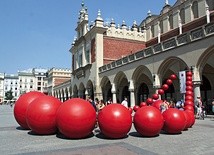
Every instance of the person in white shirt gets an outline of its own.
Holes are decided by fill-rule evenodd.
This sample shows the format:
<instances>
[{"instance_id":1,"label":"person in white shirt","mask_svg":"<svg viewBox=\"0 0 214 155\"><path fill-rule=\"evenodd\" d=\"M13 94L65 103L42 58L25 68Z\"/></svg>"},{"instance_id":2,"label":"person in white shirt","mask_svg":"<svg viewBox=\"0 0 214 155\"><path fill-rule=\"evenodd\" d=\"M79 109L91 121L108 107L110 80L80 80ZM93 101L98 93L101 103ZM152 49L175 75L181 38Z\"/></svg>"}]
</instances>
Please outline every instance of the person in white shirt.
<instances>
[{"instance_id":1,"label":"person in white shirt","mask_svg":"<svg viewBox=\"0 0 214 155\"><path fill-rule=\"evenodd\" d=\"M127 108L128 108L128 102L126 97L125 97L121 104Z\"/></svg>"}]
</instances>

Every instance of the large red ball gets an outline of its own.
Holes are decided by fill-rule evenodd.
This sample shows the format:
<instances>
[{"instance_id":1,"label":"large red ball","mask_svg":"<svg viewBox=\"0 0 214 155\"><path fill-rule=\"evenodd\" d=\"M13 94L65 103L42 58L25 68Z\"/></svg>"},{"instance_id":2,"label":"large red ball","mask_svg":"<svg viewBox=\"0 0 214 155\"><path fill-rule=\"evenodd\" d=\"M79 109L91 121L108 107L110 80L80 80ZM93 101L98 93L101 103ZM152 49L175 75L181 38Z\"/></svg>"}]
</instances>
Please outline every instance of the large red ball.
<instances>
[{"instance_id":1,"label":"large red ball","mask_svg":"<svg viewBox=\"0 0 214 155\"><path fill-rule=\"evenodd\" d=\"M193 96L189 95L185 95L185 101L191 100L189 101L194 101Z\"/></svg>"},{"instance_id":2,"label":"large red ball","mask_svg":"<svg viewBox=\"0 0 214 155\"><path fill-rule=\"evenodd\" d=\"M24 129L30 129L27 124L26 119L26 115L28 106L32 101L41 96L46 95L40 92L34 91L32 91L21 95L15 103L14 110L14 116L18 124Z\"/></svg>"},{"instance_id":3,"label":"large red ball","mask_svg":"<svg viewBox=\"0 0 214 155\"><path fill-rule=\"evenodd\" d=\"M192 81L186 81L186 85L189 86L193 86L193 85Z\"/></svg>"},{"instance_id":4,"label":"large red ball","mask_svg":"<svg viewBox=\"0 0 214 155\"><path fill-rule=\"evenodd\" d=\"M156 108L152 106L141 107L135 114L134 117L134 126L137 132L141 134L143 136L145 136L149 137L159 135L160 132L163 126L164 122L163 116L162 115L160 111Z\"/></svg>"},{"instance_id":5,"label":"large red ball","mask_svg":"<svg viewBox=\"0 0 214 155\"><path fill-rule=\"evenodd\" d=\"M96 120L96 112L92 105L87 101L83 99L79 98L72 98L72 99L65 101L59 108L57 112L56 120L57 122L57 126L59 130L65 137L70 138L77 139L84 138L90 135L92 132L95 126Z\"/></svg>"},{"instance_id":6,"label":"large red ball","mask_svg":"<svg viewBox=\"0 0 214 155\"><path fill-rule=\"evenodd\" d=\"M163 130L167 132L168 133L173 134L177 134L182 132L180 131L183 131L186 125L186 119L182 111L174 108L169 108L169 109L165 111L162 113L164 120L164 125Z\"/></svg>"},{"instance_id":7,"label":"large red ball","mask_svg":"<svg viewBox=\"0 0 214 155\"><path fill-rule=\"evenodd\" d=\"M185 111L190 117L190 121L191 119L190 123L191 121L190 126L191 128L195 123L195 116L193 111L191 110L185 110Z\"/></svg>"},{"instance_id":8,"label":"large red ball","mask_svg":"<svg viewBox=\"0 0 214 155\"><path fill-rule=\"evenodd\" d=\"M186 91L193 91L193 87L191 86L186 86Z\"/></svg>"},{"instance_id":9,"label":"large red ball","mask_svg":"<svg viewBox=\"0 0 214 155\"><path fill-rule=\"evenodd\" d=\"M187 76L186 79L186 81L192 81L192 76Z\"/></svg>"},{"instance_id":10,"label":"large red ball","mask_svg":"<svg viewBox=\"0 0 214 155\"><path fill-rule=\"evenodd\" d=\"M194 106L194 102L191 100L187 100L184 102L184 106L191 105L189 106Z\"/></svg>"},{"instance_id":11,"label":"large red ball","mask_svg":"<svg viewBox=\"0 0 214 155\"><path fill-rule=\"evenodd\" d=\"M160 107L163 102L163 100L159 100L155 101L152 105L153 106L159 110L160 110Z\"/></svg>"},{"instance_id":12,"label":"large red ball","mask_svg":"<svg viewBox=\"0 0 214 155\"><path fill-rule=\"evenodd\" d=\"M29 127L34 133L42 135L54 134L57 130L56 121L56 114L58 109L61 104L61 101L60 101L56 98L52 96L41 96L32 101L29 105L27 109L27 116L26 114L27 123Z\"/></svg>"},{"instance_id":13,"label":"large red ball","mask_svg":"<svg viewBox=\"0 0 214 155\"><path fill-rule=\"evenodd\" d=\"M186 91L185 95L188 96L186 95L194 96L194 95L193 91Z\"/></svg>"},{"instance_id":14,"label":"large red ball","mask_svg":"<svg viewBox=\"0 0 214 155\"><path fill-rule=\"evenodd\" d=\"M191 123L192 123L190 116L187 112L188 111L183 111L184 115L186 119L186 125L184 129L185 130L186 130L191 127Z\"/></svg>"},{"instance_id":15,"label":"large red ball","mask_svg":"<svg viewBox=\"0 0 214 155\"><path fill-rule=\"evenodd\" d=\"M114 138L114 139L118 138L122 138L126 137L128 132L130 131L132 124L132 117L128 109L125 107L119 104L112 104L103 108L101 112L99 112L98 117L98 121L99 127L101 131L106 137L110 138Z\"/></svg>"},{"instance_id":16,"label":"large red ball","mask_svg":"<svg viewBox=\"0 0 214 155\"><path fill-rule=\"evenodd\" d=\"M194 112L194 107L191 105L185 105L184 108L184 110L190 110Z\"/></svg>"}]
</instances>

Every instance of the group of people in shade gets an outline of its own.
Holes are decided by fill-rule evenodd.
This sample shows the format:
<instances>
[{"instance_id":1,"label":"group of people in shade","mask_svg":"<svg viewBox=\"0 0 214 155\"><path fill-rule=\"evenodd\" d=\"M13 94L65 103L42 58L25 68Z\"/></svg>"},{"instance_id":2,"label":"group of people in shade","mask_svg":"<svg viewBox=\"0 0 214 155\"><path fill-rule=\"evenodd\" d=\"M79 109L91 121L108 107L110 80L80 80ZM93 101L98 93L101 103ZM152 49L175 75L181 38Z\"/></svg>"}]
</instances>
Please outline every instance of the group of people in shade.
<instances>
[{"instance_id":1,"label":"group of people in shade","mask_svg":"<svg viewBox=\"0 0 214 155\"><path fill-rule=\"evenodd\" d=\"M172 100L166 101L168 100L163 100L163 101L160 106L160 111L163 112L169 108L176 108L180 110L184 110L184 100L180 100L176 102ZM101 111L104 107L108 105L113 103L111 98L109 98L107 102L104 102L104 100L100 100L97 98L96 97L93 101L91 97L87 97L89 98L87 99L92 105L97 112ZM197 97L197 100L195 102L195 112L196 116L199 116L203 111L204 107L203 103L201 99L201 97ZM126 96L120 104L128 108L128 101ZM212 111L214 114L214 99L213 97L212 106Z\"/></svg>"}]
</instances>

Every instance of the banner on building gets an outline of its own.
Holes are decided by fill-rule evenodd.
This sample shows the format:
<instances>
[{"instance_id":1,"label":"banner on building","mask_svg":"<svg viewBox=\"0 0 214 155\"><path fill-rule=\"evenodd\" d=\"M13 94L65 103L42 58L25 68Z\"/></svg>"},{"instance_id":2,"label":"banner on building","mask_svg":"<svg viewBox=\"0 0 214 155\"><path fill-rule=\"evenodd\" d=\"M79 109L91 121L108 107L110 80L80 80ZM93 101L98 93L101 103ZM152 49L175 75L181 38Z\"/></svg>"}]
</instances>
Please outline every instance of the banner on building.
<instances>
[{"instance_id":1,"label":"banner on building","mask_svg":"<svg viewBox=\"0 0 214 155\"><path fill-rule=\"evenodd\" d=\"M182 93L186 93L186 71L180 71L179 73L180 87L180 92Z\"/></svg>"}]
</instances>

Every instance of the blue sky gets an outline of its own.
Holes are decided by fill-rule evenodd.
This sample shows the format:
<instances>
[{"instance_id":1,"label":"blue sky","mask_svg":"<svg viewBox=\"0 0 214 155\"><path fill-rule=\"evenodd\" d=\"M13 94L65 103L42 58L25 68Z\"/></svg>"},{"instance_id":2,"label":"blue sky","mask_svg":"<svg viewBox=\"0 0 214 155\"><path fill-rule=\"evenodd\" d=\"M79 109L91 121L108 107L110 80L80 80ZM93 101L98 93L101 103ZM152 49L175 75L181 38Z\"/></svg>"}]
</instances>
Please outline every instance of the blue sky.
<instances>
[{"instance_id":1,"label":"blue sky","mask_svg":"<svg viewBox=\"0 0 214 155\"><path fill-rule=\"evenodd\" d=\"M73 39L76 34L75 29L77 25L78 13L81 8L81 4L82 0L0 0L0 72L4 72L8 74L16 74L18 70L24 70L30 68L45 68L49 69L53 67L60 68L71 68L71 55L69 52ZM93 21L96 19L98 10L101 10L102 17L105 21L109 21L113 17L116 24L121 24L124 19L128 27L131 26L134 20L136 20L138 24L146 17L149 9L154 14L159 14L166 1L164 0L151 0L147 1L141 0L130 1L118 0L113 1L101 0L83 0L88 9L89 17L89 21ZM169 0L169 4L173 5L176 0Z\"/></svg>"}]
</instances>

